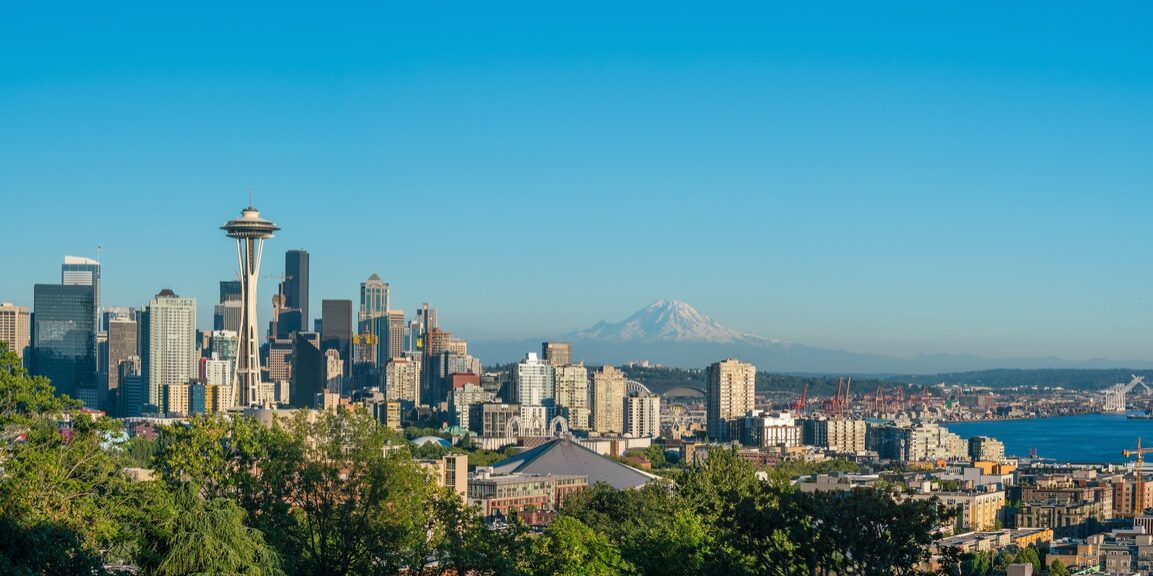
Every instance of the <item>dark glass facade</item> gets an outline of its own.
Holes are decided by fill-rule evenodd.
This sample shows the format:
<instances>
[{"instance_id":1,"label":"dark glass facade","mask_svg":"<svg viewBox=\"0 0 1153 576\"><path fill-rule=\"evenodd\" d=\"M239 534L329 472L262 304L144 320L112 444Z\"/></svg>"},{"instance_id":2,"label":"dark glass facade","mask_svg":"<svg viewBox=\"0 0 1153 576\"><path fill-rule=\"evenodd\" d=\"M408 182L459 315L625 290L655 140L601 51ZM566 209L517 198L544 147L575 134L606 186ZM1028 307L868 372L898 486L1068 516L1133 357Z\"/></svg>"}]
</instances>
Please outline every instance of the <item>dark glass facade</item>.
<instances>
[{"instance_id":1,"label":"dark glass facade","mask_svg":"<svg viewBox=\"0 0 1153 576\"><path fill-rule=\"evenodd\" d=\"M326 352L331 349L337 350L344 363L344 376L348 378L352 362L350 351L352 328L352 300L322 300L322 309L321 353Z\"/></svg>"},{"instance_id":2,"label":"dark glass facade","mask_svg":"<svg viewBox=\"0 0 1153 576\"><path fill-rule=\"evenodd\" d=\"M286 298L285 303L285 308L299 310L300 314L299 330L305 330L309 323L309 252L302 250L288 250L285 257L285 276L284 293Z\"/></svg>"},{"instance_id":3,"label":"dark glass facade","mask_svg":"<svg viewBox=\"0 0 1153 576\"><path fill-rule=\"evenodd\" d=\"M32 324L32 357L30 368L33 374L49 378L59 394L74 396L95 393L97 376L95 287L82 285L55 285L37 284L34 288L34 315Z\"/></svg>"}]
</instances>

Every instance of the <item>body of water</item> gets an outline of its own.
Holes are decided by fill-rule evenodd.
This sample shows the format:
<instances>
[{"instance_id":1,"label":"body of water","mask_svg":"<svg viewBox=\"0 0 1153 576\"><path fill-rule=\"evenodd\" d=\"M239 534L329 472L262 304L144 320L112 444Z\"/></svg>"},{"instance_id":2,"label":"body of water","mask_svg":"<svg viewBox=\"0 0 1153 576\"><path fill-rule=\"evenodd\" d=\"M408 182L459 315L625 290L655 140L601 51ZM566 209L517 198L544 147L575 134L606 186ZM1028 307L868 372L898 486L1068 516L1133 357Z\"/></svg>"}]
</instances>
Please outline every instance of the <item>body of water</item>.
<instances>
[{"instance_id":1,"label":"body of water","mask_svg":"<svg viewBox=\"0 0 1153 576\"><path fill-rule=\"evenodd\" d=\"M946 428L964 438L981 435L994 437L1004 443L1006 456L1028 456L1034 447L1039 457L1054 459L1061 462L1082 463L1123 463L1128 459L1120 453L1123 449L1135 449L1138 436L1142 438L1142 446L1153 447L1153 420L1130 420L1123 414L1091 414L1085 415L1018 420L976 421L943 424ZM1146 457L1153 462L1153 454Z\"/></svg>"}]
</instances>

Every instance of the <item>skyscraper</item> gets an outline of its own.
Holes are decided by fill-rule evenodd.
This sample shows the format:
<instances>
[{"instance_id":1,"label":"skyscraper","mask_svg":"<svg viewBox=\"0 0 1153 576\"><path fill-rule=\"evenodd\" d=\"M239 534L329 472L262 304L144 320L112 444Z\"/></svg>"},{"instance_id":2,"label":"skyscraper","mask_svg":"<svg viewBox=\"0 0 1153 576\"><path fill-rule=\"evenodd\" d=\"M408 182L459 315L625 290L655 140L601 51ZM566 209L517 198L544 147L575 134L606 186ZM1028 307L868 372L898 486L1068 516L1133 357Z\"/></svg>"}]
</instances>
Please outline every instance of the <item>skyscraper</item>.
<instances>
[{"instance_id":1,"label":"skyscraper","mask_svg":"<svg viewBox=\"0 0 1153 576\"><path fill-rule=\"evenodd\" d=\"M232 301L241 301L243 298L241 282L236 280L219 281L219 302L222 303Z\"/></svg>"},{"instance_id":2,"label":"skyscraper","mask_svg":"<svg viewBox=\"0 0 1153 576\"><path fill-rule=\"evenodd\" d=\"M754 409L754 398L756 369L753 365L741 362L735 359L729 359L710 365L706 371L707 386L706 399L707 436L710 440L727 441L739 439L739 434L734 434L730 422L735 422L744 417L747 412Z\"/></svg>"},{"instance_id":3,"label":"skyscraper","mask_svg":"<svg viewBox=\"0 0 1153 576\"><path fill-rule=\"evenodd\" d=\"M344 375L348 376L351 363L352 311L352 300L322 300L322 318L321 351L335 350L339 353L342 360L346 360L344 367Z\"/></svg>"},{"instance_id":4,"label":"skyscraper","mask_svg":"<svg viewBox=\"0 0 1153 576\"><path fill-rule=\"evenodd\" d=\"M8 343L8 348L22 358L30 342L31 321L29 308L20 307L10 303L1 303L0 308L0 342Z\"/></svg>"},{"instance_id":5,"label":"skyscraper","mask_svg":"<svg viewBox=\"0 0 1153 576\"><path fill-rule=\"evenodd\" d=\"M77 285L92 286L94 290L94 313L96 317L94 328L96 332L102 331L99 319L101 308L101 269L99 261L88 258L72 256L65 256L61 269L61 285Z\"/></svg>"},{"instance_id":6,"label":"skyscraper","mask_svg":"<svg viewBox=\"0 0 1153 576\"><path fill-rule=\"evenodd\" d=\"M237 379L240 406L249 406L255 404L260 395L260 370L258 325L256 317L257 295L257 286L263 242L280 229L272 222L262 218L258 210L250 206L242 210L240 218L229 221L222 228L230 238L236 239L243 301L238 352Z\"/></svg>"},{"instance_id":7,"label":"skyscraper","mask_svg":"<svg viewBox=\"0 0 1153 576\"><path fill-rule=\"evenodd\" d=\"M319 334L312 332L299 332L293 335L293 346L292 350L293 364L291 375L290 398L290 406L297 408L306 408L314 405L316 395L324 391L326 383L326 369L327 365L325 357L320 350L320 341Z\"/></svg>"},{"instance_id":8,"label":"skyscraper","mask_svg":"<svg viewBox=\"0 0 1153 576\"><path fill-rule=\"evenodd\" d=\"M592 383L592 409L593 429L603 434L614 433L619 434L624 432L624 402L626 391L626 378L623 372L612 366L604 366L593 374Z\"/></svg>"},{"instance_id":9,"label":"skyscraper","mask_svg":"<svg viewBox=\"0 0 1153 576\"><path fill-rule=\"evenodd\" d=\"M32 360L29 367L32 374L48 377L58 392L83 400L94 409L98 403L96 381L95 287L91 285L54 285L36 284L34 288L34 314L32 324Z\"/></svg>"},{"instance_id":10,"label":"skyscraper","mask_svg":"<svg viewBox=\"0 0 1153 576\"><path fill-rule=\"evenodd\" d=\"M390 288L388 284L383 282L376 273L360 285L360 306L358 316L358 326L360 335L371 335L370 343L374 344L375 349L372 355L374 366L380 367L386 364L389 359L389 320L388 313L390 301Z\"/></svg>"},{"instance_id":11,"label":"skyscraper","mask_svg":"<svg viewBox=\"0 0 1153 576\"><path fill-rule=\"evenodd\" d=\"M138 329L136 321L124 316L119 316L109 320L107 328L107 389L103 391L109 409L119 404L115 397L118 393L119 383L120 363L130 358L139 356L138 343Z\"/></svg>"},{"instance_id":12,"label":"skyscraper","mask_svg":"<svg viewBox=\"0 0 1153 576\"><path fill-rule=\"evenodd\" d=\"M199 377L199 366L196 347L196 300L192 298L180 298L172 290L164 289L150 302L147 310L148 324L148 340L139 344L148 347L148 360L145 377L147 382L147 403L156 406L165 406L163 394L167 385L184 385Z\"/></svg>"},{"instance_id":13,"label":"skyscraper","mask_svg":"<svg viewBox=\"0 0 1153 576\"><path fill-rule=\"evenodd\" d=\"M542 355L545 361L554 366L562 366L572 364L572 347L571 343L565 342L542 342Z\"/></svg>"},{"instance_id":14,"label":"skyscraper","mask_svg":"<svg viewBox=\"0 0 1153 576\"><path fill-rule=\"evenodd\" d=\"M300 311L300 331L307 330L310 321L309 312L309 254L306 250L295 249L286 251L285 260L285 282L284 286L285 308Z\"/></svg>"}]
</instances>

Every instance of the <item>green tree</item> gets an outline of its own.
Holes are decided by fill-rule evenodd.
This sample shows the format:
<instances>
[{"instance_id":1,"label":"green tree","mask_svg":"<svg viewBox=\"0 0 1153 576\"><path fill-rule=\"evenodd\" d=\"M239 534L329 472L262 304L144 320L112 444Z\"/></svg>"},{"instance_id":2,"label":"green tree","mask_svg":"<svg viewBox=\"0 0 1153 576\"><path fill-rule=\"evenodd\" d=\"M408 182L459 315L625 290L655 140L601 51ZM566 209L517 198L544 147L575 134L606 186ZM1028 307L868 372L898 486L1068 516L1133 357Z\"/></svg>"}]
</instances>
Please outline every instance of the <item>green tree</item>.
<instances>
[{"instance_id":1,"label":"green tree","mask_svg":"<svg viewBox=\"0 0 1153 576\"><path fill-rule=\"evenodd\" d=\"M688 575L700 573L711 544L700 516L669 486L659 483L651 483L636 490L617 490L605 484L598 484L567 498L562 515L577 518L596 532L607 536L621 551L623 558L634 566L640 574L665 575Z\"/></svg>"},{"instance_id":2,"label":"green tree","mask_svg":"<svg viewBox=\"0 0 1153 576\"><path fill-rule=\"evenodd\" d=\"M283 576L277 553L266 544L261 532L244 525L245 512L233 502L225 499L206 501L193 491L186 488L176 497L178 512L169 519L168 536L161 544L160 561L154 572L155 576L220 575Z\"/></svg>"},{"instance_id":3,"label":"green tree","mask_svg":"<svg viewBox=\"0 0 1153 576\"><path fill-rule=\"evenodd\" d=\"M79 408L83 404L66 396L57 396L51 383L47 378L40 376L31 377L24 367L21 359L15 352L10 351L6 342L0 342L0 426L7 428L13 423L24 422L51 414L58 415L67 410ZM11 430L6 430L6 435L10 435Z\"/></svg>"},{"instance_id":4,"label":"green tree","mask_svg":"<svg viewBox=\"0 0 1153 576\"><path fill-rule=\"evenodd\" d=\"M562 516L556 519L532 545L533 557L538 560L535 564L534 574L544 576L614 576L633 573L633 567L621 557L620 552L603 534L599 534L575 518Z\"/></svg>"},{"instance_id":5,"label":"green tree","mask_svg":"<svg viewBox=\"0 0 1153 576\"><path fill-rule=\"evenodd\" d=\"M1049 568L1048 574L1051 576L1069 576L1070 573L1067 567L1058 559L1054 559Z\"/></svg>"}]
</instances>

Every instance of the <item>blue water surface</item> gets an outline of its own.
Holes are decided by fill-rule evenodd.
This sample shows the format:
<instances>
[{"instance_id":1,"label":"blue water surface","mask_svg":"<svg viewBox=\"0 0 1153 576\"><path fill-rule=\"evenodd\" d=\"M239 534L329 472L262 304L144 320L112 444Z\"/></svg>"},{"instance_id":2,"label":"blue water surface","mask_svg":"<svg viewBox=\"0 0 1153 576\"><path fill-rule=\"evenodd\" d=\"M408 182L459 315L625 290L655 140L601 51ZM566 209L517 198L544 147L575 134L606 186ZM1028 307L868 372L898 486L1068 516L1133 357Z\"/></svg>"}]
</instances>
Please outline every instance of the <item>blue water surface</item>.
<instances>
[{"instance_id":1,"label":"blue water surface","mask_svg":"<svg viewBox=\"0 0 1153 576\"><path fill-rule=\"evenodd\" d=\"M1034 419L961 422L942 424L948 429L964 438L981 435L994 437L1004 443L1006 456L1028 456L1034 447L1039 457L1051 458L1060 462L1083 463L1123 463L1128 459L1121 454L1122 450L1135 448L1138 436L1143 438L1142 446L1153 447L1153 420L1128 420L1124 414L1091 414Z\"/></svg>"}]
</instances>

